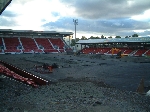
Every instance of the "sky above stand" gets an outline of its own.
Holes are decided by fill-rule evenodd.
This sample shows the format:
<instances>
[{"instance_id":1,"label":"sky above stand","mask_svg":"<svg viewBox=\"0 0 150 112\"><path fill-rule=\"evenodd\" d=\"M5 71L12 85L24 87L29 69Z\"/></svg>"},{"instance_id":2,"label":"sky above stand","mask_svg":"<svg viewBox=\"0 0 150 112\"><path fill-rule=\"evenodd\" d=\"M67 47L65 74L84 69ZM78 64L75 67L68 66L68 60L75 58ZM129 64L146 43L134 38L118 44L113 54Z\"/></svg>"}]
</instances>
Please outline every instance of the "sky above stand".
<instances>
[{"instance_id":1,"label":"sky above stand","mask_svg":"<svg viewBox=\"0 0 150 112\"><path fill-rule=\"evenodd\" d=\"M77 32L77 38L80 38L85 35L88 39L90 36L99 36L103 35L106 37L113 36L111 37L119 36L123 37L127 36L131 36L136 33L140 36L150 36L150 0L13 0L10 4L5 10L0 17L0 29L26 30L43 31L47 31L70 32L75 32L75 27L73 19L78 19L78 25L76 26Z\"/></svg>"}]
</instances>

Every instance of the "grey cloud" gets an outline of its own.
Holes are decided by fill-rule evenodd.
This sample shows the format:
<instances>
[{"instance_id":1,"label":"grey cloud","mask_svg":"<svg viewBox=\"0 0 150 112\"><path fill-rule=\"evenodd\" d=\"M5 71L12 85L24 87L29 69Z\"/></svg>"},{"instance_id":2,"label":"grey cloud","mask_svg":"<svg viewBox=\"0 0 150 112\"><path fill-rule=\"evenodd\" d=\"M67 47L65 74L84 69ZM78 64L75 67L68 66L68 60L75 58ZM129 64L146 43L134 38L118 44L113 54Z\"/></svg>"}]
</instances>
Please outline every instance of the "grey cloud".
<instances>
[{"instance_id":1,"label":"grey cloud","mask_svg":"<svg viewBox=\"0 0 150 112\"><path fill-rule=\"evenodd\" d=\"M10 17L15 17L19 15L15 13L10 11L5 10L2 14L1 16Z\"/></svg>"},{"instance_id":2,"label":"grey cloud","mask_svg":"<svg viewBox=\"0 0 150 112\"><path fill-rule=\"evenodd\" d=\"M127 36L131 36L136 33L137 34L140 36L145 37L147 37L147 35L150 35L150 31L139 32L129 31L122 31L117 33L118 35L123 37Z\"/></svg>"},{"instance_id":3,"label":"grey cloud","mask_svg":"<svg viewBox=\"0 0 150 112\"><path fill-rule=\"evenodd\" d=\"M93 32L94 32L106 35L119 35L124 37L125 36L130 36L135 33L133 30L146 30L146 31L140 33L138 34L142 36L150 34L150 31L145 29L150 29L150 24L147 22L137 21L130 19L129 18L134 15L142 14L145 10L150 9L150 0L59 0L67 7L74 7L76 12L78 16L76 18L80 19L78 20L79 24L77 26L77 32L85 32L93 34ZM73 19L75 18L69 17L65 17L61 18L55 22L50 22L43 25L43 27L48 28L51 30L63 29L67 31L70 30L74 31L74 26ZM17 26L17 21L13 18L19 16L15 13L10 11L5 10L0 18L0 26ZM23 5L34 0L12 0L12 3L18 3ZM60 16L59 12L52 12L51 14L56 17ZM134 3L130 5L126 1L130 1ZM44 19L40 20L43 21L47 21Z\"/></svg>"},{"instance_id":4,"label":"grey cloud","mask_svg":"<svg viewBox=\"0 0 150 112\"><path fill-rule=\"evenodd\" d=\"M103 20L88 20L79 18L78 20L79 24L77 26L77 32L81 32L79 31L86 32L93 32L100 33L104 34L125 36L132 35L134 33L133 30L145 30L145 29L150 27L150 25L145 22L141 22L130 19L119 19ZM74 19L72 18L62 18L55 22L50 22L42 26L45 27L49 27L51 29L63 29L70 30L74 31L74 25L72 20Z\"/></svg>"},{"instance_id":5,"label":"grey cloud","mask_svg":"<svg viewBox=\"0 0 150 112\"><path fill-rule=\"evenodd\" d=\"M60 28L64 29L69 30L74 28L73 19L71 18L62 18L57 21L55 22L50 22L43 25L43 27L49 27L51 29L58 29L58 28L62 29Z\"/></svg>"},{"instance_id":6,"label":"grey cloud","mask_svg":"<svg viewBox=\"0 0 150 112\"><path fill-rule=\"evenodd\" d=\"M52 12L52 15L56 17L60 15L59 12Z\"/></svg>"},{"instance_id":7,"label":"grey cloud","mask_svg":"<svg viewBox=\"0 0 150 112\"><path fill-rule=\"evenodd\" d=\"M69 5L71 7L75 7L77 15L81 17L91 19L106 18L104 19L111 18L130 17L134 15L141 14L142 14L144 10L150 9L150 0L75 0L77 1L71 0L59 0L66 5ZM133 4L131 5L129 5L127 1L133 1Z\"/></svg>"},{"instance_id":8,"label":"grey cloud","mask_svg":"<svg viewBox=\"0 0 150 112\"><path fill-rule=\"evenodd\" d=\"M24 4L28 2L35 1L33 0L12 0L12 3L18 3L23 5Z\"/></svg>"},{"instance_id":9,"label":"grey cloud","mask_svg":"<svg viewBox=\"0 0 150 112\"><path fill-rule=\"evenodd\" d=\"M5 10L2 14L0 18L0 26L16 26L17 24L17 23L14 18L18 16L19 15L15 13L10 11Z\"/></svg>"},{"instance_id":10,"label":"grey cloud","mask_svg":"<svg viewBox=\"0 0 150 112\"><path fill-rule=\"evenodd\" d=\"M1 17L0 20L0 26L8 26L6 27L11 26L16 26L17 24L17 22L13 19L12 18L10 19L6 18L8 19Z\"/></svg>"},{"instance_id":11,"label":"grey cloud","mask_svg":"<svg viewBox=\"0 0 150 112\"><path fill-rule=\"evenodd\" d=\"M102 32L106 33L108 32L112 33L125 31L127 32L133 30L144 30L149 28L150 26L150 25L145 22L141 22L129 19L115 19L111 20L105 20L89 21L91 22L87 21L84 22L84 20L81 21L81 26L79 25L80 26L79 29L79 30L83 30L84 29L85 31L89 31L87 30L91 31Z\"/></svg>"},{"instance_id":12,"label":"grey cloud","mask_svg":"<svg viewBox=\"0 0 150 112\"><path fill-rule=\"evenodd\" d=\"M150 35L150 31L146 30L147 31L141 32L138 34L141 36Z\"/></svg>"}]
</instances>

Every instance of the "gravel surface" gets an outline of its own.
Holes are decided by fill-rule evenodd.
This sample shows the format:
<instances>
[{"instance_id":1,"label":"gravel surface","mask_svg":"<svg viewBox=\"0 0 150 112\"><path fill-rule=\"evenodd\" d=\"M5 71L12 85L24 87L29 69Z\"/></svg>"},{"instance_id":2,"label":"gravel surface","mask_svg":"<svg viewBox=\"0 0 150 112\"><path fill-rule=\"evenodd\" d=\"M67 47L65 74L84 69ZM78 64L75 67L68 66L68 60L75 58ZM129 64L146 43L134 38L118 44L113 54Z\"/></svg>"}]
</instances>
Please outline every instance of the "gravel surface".
<instances>
[{"instance_id":1,"label":"gravel surface","mask_svg":"<svg viewBox=\"0 0 150 112\"><path fill-rule=\"evenodd\" d=\"M46 86L42 86L38 88L33 88L22 83L10 79L5 77L1 73L0 84L0 112L150 112L150 96L141 95L135 92L140 81L143 77L145 82L145 86L150 86L150 81L149 70L150 60L149 58L137 57L124 57L120 59L115 59L114 57L97 55L85 55L77 56L61 54L28 54L22 55L1 55L1 60L5 61L26 70L35 74L36 75L54 82ZM43 63L47 63L51 64L56 63L59 65L59 68L53 69L53 73L48 73L42 74L35 70L34 65L42 65Z\"/></svg>"}]
</instances>

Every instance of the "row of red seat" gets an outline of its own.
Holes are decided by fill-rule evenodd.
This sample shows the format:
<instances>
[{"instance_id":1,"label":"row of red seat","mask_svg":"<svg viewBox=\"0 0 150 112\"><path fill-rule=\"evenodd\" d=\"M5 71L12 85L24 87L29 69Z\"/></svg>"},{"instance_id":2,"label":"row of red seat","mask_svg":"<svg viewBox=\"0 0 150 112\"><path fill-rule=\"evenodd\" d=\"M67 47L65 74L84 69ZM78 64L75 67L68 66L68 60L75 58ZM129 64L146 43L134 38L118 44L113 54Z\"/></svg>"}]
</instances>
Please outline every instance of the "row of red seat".
<instances>
[{"instance_id":1,"label":"row of red seat","mask_svg":"<svg viewBox=\"0 0 150 112\"><path fill-rule=\"evenodd\" d=\"M60 38L57 39L51 38L48 39L54 44L52 45L56 45L60 48L58 49L64 49L63 46L64 48L64 44Z\"/></svg>"},{"instance_id":2,"label":"row of red seat","mask_svg":"<svg viewBox=\"0 0 150 112\"><path fill-rule=\"evenodd\" d=\"M135 56L139 56L146 55L150 56L150 50L142 49L140 49L136 51L133 55Z\"/></svg>"},{"instance_id":3,"label":"row of red seat","mask_svg":"<svg viewBox=\"0 0 150 112\"><path fill-rule=\"evenodd\" d=\"M1 63L6 67L12 71L13 71L21 76L30 79L28 80L32 79L36 84L41 85L45 85L49 84L49 81L48 81L44 79L34 75L24 70L12 65L1 60L0 59L0 63ZM29 83L29 81L26 82Z\"/></svg>"},{"instance_id":4,"label":"row of red seat","mask_svg":"<svg viewBox=\"0 0 150 112\"><path fill-rule=\"evenodd\" d=\"M0 73L5 75L6 76L14 79L22 82L32 86L35 87L39 86L34 82L34 80L27 78L21 76L10 70L4 66L0 64Z\"/></svg>"},{"instance_id":5,"label":"row of red seat","mask_svg":"<svg viewBox=\"0 0 150 112\"><path fill-rule=\"evenodd\" d=\"M12 52L21 52L21 50L16 50L20 48L17 48L21 46L23 47L22 51L25 53L29 53L36 52L40 53L45 52L47 53L52 52L64 52L64 48L65 44L64 44L63 40L62 40L59 38L31 38L21 37L19 42L19 38L18 37L14 37L12 38L3 38L4 40L6 49L4 51L5 53ZM2 38L0 38L0 45L4 45L2 41ZM59 50L53 48L55 47L52 46L56 46L59 47ZM43 50L41 50L42 48L38 48L42 46L43 47Z\"/></svg>"},{"instance_id":6,"label":"row of red seat","mask_svg":"<svg viewBox=\"0 0 150 112\"><path fill-rule=\"evenodd\" d=\"M127 55L131 54L133 56L140 56L145 55L150 56L150 49L140 49L136 50L124 48L119 48L119 50L121 50L123 54L127 54ZM111 49L113 48L84 48L83 50L82 48L82 53L87 54L91 54L89 53L94 54L112 54L112 50ZM114 51L113 55L114 53L116 55L119 51L115 50L117 51Z\"/></svg>"}]
</instances>

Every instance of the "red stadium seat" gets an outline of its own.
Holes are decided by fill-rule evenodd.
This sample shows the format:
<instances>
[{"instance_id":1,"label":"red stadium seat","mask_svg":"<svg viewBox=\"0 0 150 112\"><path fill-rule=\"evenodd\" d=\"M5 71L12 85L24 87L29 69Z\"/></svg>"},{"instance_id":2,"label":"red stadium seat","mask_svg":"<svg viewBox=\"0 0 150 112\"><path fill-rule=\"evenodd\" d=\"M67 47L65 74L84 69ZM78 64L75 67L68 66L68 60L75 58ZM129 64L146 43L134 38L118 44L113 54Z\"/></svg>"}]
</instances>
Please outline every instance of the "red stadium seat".
<instances>
[{"instance_id":1,"label":"red stadium seat","mask_svg":"<svg viewBox=\"0 0 150 112\"><path fill-rule=\"evenodd\" d=\"M61 39L62 38L49 38L49 39L54 46L58 46L60 51L60 52L64 52L64 48L65 44L64 43Z\"/></svg>"},{"instance_id":2,"label":"red stadium seat","mask_svg":"<svg viewBox=\"0 0 150 112\"><path fill-rule=\"evenodd\" d=\"M134 55L133 53L133 56L141 56L148 50L144 49L139 49L138 51L137 49L137 53L136 51Z\"/></svg>"},{"instance_id":3,"label":"red stadium seat","mask_svg":"<svg viewBox=\"0 0 150 112\"><path fill-rule=\"evenodd\" d=\"M53 48L51 44L47 38L35 38L35 40L39 46L43 47L43 51L47 53L55 52L59 52Z\"/></svg>"},{"instance_id":4,"label":"red stadium seat","mask_svg":"<svg viewBox=\"0 0 150 112\"><path fill-rule=\"evenodd\" d=\"M13 53L11 52L15 53L19 53L21 51L18 49L17 48L20 44L18 37L6 37L8 38L3 38L4 40L6 49L3 51L6 53Z\"/></svg>"}]
</instances>

